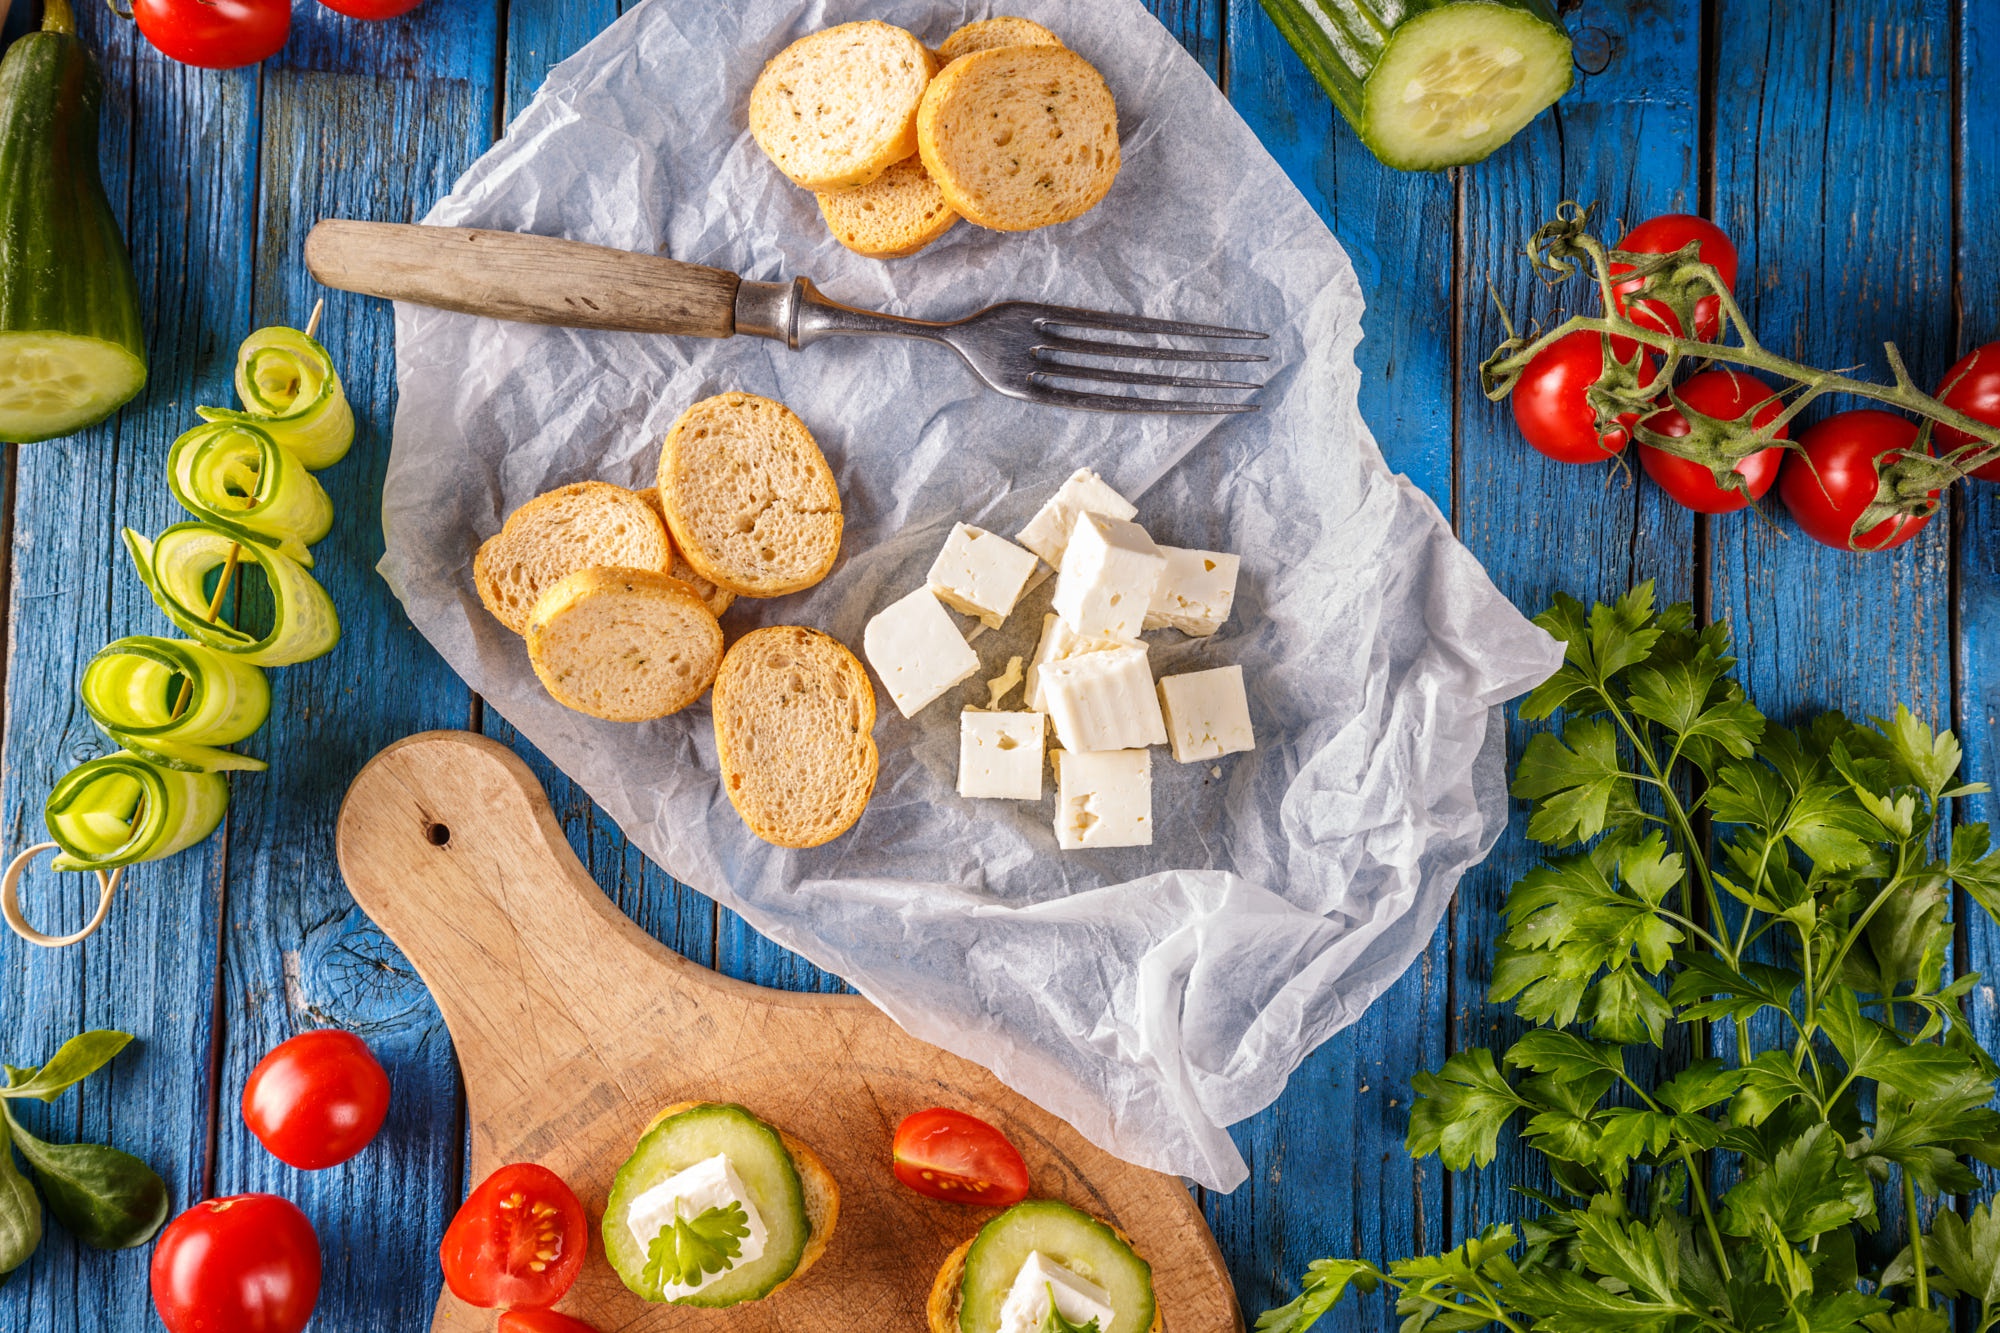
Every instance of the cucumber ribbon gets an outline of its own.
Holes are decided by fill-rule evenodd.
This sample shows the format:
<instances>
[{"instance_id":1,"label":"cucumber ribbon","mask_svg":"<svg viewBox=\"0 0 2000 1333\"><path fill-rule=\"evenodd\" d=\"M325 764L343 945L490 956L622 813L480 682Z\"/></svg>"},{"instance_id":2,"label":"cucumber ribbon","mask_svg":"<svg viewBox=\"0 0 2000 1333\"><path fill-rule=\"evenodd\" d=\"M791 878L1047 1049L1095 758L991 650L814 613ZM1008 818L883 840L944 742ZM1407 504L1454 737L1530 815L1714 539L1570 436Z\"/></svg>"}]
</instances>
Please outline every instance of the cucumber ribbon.
<instances>
[{"instance_id":1,"label":"cucumber ribbon","mask_svg":"<svg viewBox=\"0 0 2000 1333\"><path fill-rule=\"evenodd\" d=\"M228 784L220 774L166 769L123 750L79 766L58 782L47 800L44 822L62 851L51 864L57 870L109 869L169 856L206 838L220 823L228 802Z\"/></svg>"},{"instance_id":2,"label":"cucumber ribbon","mask_svg":"<svg viewBox=\"0 0 2000 1333\"><path fill-rule=\"evenodd\" d=\"M134 635L107 646L86 666L79 691L88 713L114 742L140 758L176 771L209 772L233 770L262 771L269 766L262 761L217 748L246 738L260 727L269 714L270 686L261 668L197 643Z\"/></svg>"},{"instance_id":3,"label":"cucumber ribbon","mask_svg":"<svg viewBox=\"0 0 2000 1333\"><path fill-rule=\"evenodd\" d=\"M305 569L278 549L239 542L224 530L198 521L173 525L152 540L131 529L124 530L124 541L154 601L178 629L203 646L255 666L284 666L315 659L330 651L340 639L338 615L329 596ZM217 590L208 588L208 579L238 560L254 563L263 570L272 607L271 629L260 638L209 616Z\"/></svg>"},{"instance_id":4,"label":"cucumber ribbon","mask_svg":"<svg viewBox=\"0 0 2000 1333\"><path fill-rule=\"evenodd\" d=\"M263 429L311 472L323 469L343 459L355 438L355 421L339 377L325 348L308 334L286 327L270 327L254 332L240 345L234 383L244 411L198 407L196 412L208 422L248 424Z\"/></svg>"},{"instance_id":5,"label":"cucumber ribbon","mask_svg":"<svg viewBox=\"0 0 2000 1333\"><path fill-rule=\"evenodd\" d=\"M176 499L193 515L239 542L274 546L291 560L309 567L314 562L306 546L323 538L332 526L332 506L327 494L302 463L267 431L246 421L213 421L186 432L175 441L168 456L169 485Z\"/></svg>"}]
</instances>

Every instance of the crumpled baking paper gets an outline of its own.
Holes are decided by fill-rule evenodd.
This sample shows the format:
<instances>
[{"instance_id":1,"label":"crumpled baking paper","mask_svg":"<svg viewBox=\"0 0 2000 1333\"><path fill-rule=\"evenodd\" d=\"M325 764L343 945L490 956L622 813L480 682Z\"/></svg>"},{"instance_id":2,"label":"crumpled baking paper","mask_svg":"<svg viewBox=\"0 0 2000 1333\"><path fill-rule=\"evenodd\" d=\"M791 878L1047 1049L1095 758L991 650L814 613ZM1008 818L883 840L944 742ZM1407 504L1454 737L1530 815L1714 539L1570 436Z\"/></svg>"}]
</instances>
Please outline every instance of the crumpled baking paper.
<instances>
[{"instance_id":1,"label":"crumpled baking paper","mask_svg":"<svg viewBox=\"0 0 2000 1333\"><path fill-rule=\"evenodd\" d=\"M942 346L850 338L795 351L755 338L714 341L544 329L403 306L397 312L400 399L384 501L385 575L420 630L472 687L578 783L666 870L740 913L759 931L846 979L915 1035L975 1060L1118 1156L1228 1191L1247 1170L1224 1127L1270 1104L1303 1058L1393 982L1426 943L1462 874L1488 851L1506 820L1499 705L1553 672L1560 649L1501 597L1425 495L1387 470L1356 407L1363 298L1346 254L1202 70L1136 0L1007 0L1004 11L1040 20L1101 69L1119 104L1124 169L1106 200L1078 222L1014 236L961 225L918 257L880 263L849 254L830 239L811 195L785 182L746 132L746 101L762 64L796 37L837 22L880 17L934 44L989 7L955 0L649 0L555 70L534 102L426 220L560 236L726 268L758 280L811 276L836 300L941 319L1012 297L1270 330L1262 413L1232 418L1089 414L1024 404L988 391ZM838 478L848 520L839 565L810 592L730 610L727 633L787 622L818 627L858 651L868 617L918 585L956 520L1012 535L1074 469L1092 467L1140 506L1139 519L1159 542L1242 554L1235 614L1211 640L1150 635L1158 675L1240 662L1250 690L1257 751L1185 767L1154 751L1154 846L1059 854L1052 831L1053 790L1040 804L958 799L955 784L960 705L986 702L976 679L906 721L878 690L879 787L861 823L825 848L774 849L749 834L720 789L708 704L644 726L608 724L561 709L540 689L520 640L482 611L471 577L475 549L518 504L581 478L651 485L666 430L689 403L731 389L782 399L813 429ZM989 676L1032 649L1053 579L976 643Z\"/></svg>"}]
</instances>

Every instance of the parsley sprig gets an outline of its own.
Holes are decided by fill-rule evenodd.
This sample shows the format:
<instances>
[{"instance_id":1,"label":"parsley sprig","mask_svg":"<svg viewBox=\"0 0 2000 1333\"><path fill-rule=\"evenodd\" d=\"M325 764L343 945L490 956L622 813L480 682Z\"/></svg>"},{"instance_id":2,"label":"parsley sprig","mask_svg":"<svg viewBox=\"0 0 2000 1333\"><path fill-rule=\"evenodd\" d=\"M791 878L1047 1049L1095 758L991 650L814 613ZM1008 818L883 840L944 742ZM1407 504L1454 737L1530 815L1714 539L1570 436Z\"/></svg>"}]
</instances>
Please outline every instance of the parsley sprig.
<instances>
[{"instance_id":1,"label":"parsley sprig","mask_svg":"<svg viewBox=\"0 0 2000 1333\"><path fill-rule=\"evenodd\" d=\"M642 1277L659 1290L671 1285L694 1287L710 1275L730 1270L741 1253L741 1241L749 1235L747 1213L740 1203L733 1201L725 1207L711 1207L692 1218L675 1216L650 1244Z\"/></svg>"},{"instance_id":2,"label":"parsley sprig","mask_svg":"<svg viewBox=\"0 0 2000 1333\"><path fill-rule=\"evenodd\" d=\"M1961 1214L1941 1205L1925 1233L1918 1199L1975 1192L1969 1159L2000 1166L2000 1114L1989 1108L2000 1069L1969 1033L1959 1008L1979 978L1947 975L1954 885L2000 920L2000 862L1984 825L1948 826L1945 803L1987 788L1957 783L1961 747L1905 710L1866 726L1829 712L1791 730L1764 718L1735 681L1726 626L1698 627L1688 606L1656 610L1650 583L1607 606L1561 598L1537 622L1567 644L1565 666L1522 705L1528 721L1559 720L1525 747L1513 791L1535 803L1527 832L1555 853L1509 891L1490 995L1534 1025L1502 1055L1467 1049L1415 1080L1407 1149L1457 1170L1490 1164L1509 1129L1545 1159L1557 1191L1522 1228L1492 1227L1448 1253L1389 1263L1327 1258L1309 1265L1301 1296L1257 1321L1264 1333L1303 1333L1350 1291L1393 1287L1405 1333L1498 1327L1554 1333L1837 1333L1947 1333L1952 1299L1977 1307L1976 1333L2000 1328L2000 1214L1991 1204ZM1883 1192L1900 1194L1901 1251L1857 1243L1884 1223ZM1656 1048L1691 1049L1704 1057L1673 1071Z\"/></svg>"},{"instance_id":3,"label":"parsley sprig","mask_svg":"<svg viewBox=\"0 0 2000 1333\"><path fill-rule=\"evenodd\" d=\"M1082 1324L1069 1320L1058 1307L1053 1283L1045 1284L1050 1305L1037 1333L1099 1333L1099 1321L1094 1317Z\"/></svg>"}]
</instances>

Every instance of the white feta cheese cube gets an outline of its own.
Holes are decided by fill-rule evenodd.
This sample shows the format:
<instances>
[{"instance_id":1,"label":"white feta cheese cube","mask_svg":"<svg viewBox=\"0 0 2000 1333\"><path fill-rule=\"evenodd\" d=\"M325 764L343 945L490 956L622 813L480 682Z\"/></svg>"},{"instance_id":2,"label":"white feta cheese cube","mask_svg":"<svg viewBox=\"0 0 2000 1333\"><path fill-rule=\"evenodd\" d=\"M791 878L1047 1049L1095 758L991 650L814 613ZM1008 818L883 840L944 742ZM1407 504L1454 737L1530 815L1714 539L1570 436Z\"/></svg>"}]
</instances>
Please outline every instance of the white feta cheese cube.
<instances>
[{"instance_id":1,"label":"white feta cheese cube","mask_svg":"<svg viewBox=\"0 0 2000 1333\"><path fill-rule=\"evenodd\" d=\"M950 688L970 678L979 668L979 659L945 609L928 587L920 588L881 611L865 627L863 642L865 655L904 717L911 717Z\"/></svg>"},{"instance_id":2,"label":"white feta cheese cube","mask_svg":"<svg viewBox=\"0 0 2000 1333\"><path fill-rule=\"evenodd\" d=\"M1026 671L1026 700L1030 709L1047 712L1045 696L1041 686L1041 669L1052 663L1085 653L1123 647L1144 647L1138 640L1106 638L1081 639L1070 630L1055 613L1045 613L1041 638Z\"/></svg>"},{"instance_id":3,"label":"white feta cheese cube","mask_svg":"<svg viewBox=\"0 0 2000 1333\"><path fill-rule=\"evenodd\" d=\"M1045 715L1038 712L993 712L968 709L962 712L958 792L962 797L1040 801L1044 760Z\"/></svg>"},{"instance_id":4,"label":"white feta cheese cube","mask_svg":"<svg viewBox=\"0 0 2000 1333\"><path fill-rule=\"evenodd\" d=\"M1139 524L1095 514L1085 514L1078 520L1063 561L1051 606L1079 637L1137 638L1166 566L1166 558Z\"/></svg>"},{"instance_id":5,"label":"white feta cheese cube","mask_svg":"<svg viewBox=\"0 0 2000 1333\"><path fill-rule=\"evenodd\" d=\"M1256 748L1241 665L1231 666L1166 677L1157 683L1174 757L1179 763L1191 763Z\"/></svg>"},{"instance_id":6,"label":"white feta cheese cube","mask_svg":"<svg viewBox=\"0 0 2000 1333\"><path fill-rule=\"evenodd\" d=\"M1167 563L1144 620L1144 629L1174 628L1194 638L1212 634L1229 618L1241 559L1232 554L1163 546L1159 548Z\"/></svg>"},{"instance_id":7,"label":"white feta cheese cube","mask_svg":"<svg viewBox=\"0 0 2000 1333\"><path fill-rule=\"evenodd\" d=\"M1118 519L1132 519L1138 510L1089 469L1081 469L1072 475L1017 536L1016 540L1054 568L1060 568L1073 526L1081 513L1097 513Z\"/></svg>"},{"instance_id":8,"label":"white feta cheese cube","mask_svg":"<svg viewBox=\"0 0 2000 1333\"><path fill-rule=\"evenodd\" d=\"M1035 554L981 528L959 522L928 572L927 584L934 595L946 605L965 614L978 617L989 629L1001 628L1039 564Z\"/></svg>"},{"instance_id":9,"label":"white feta cheese cube","mask_svg":"<svg viewBox=\"0 0 2000 1333\"><path fill-rule=\"evenodd\" d=\"M1037 1251L1030 1252L1001 1307L998 1333L1038 1333L1048 1316L1051 1290L1056 1308L1067 1321L1083 1326L1096 1319L1100 1333L1112 1333L1114 1314L1107 1291Z\"/></svg>"},{"instance_id":10,"label":"white feta cheese cube","mask_svg":"<svg viewBox=\"0 0 2000 1333\"><path fill-rule=\"evenodd\" d=\"M1084 653L1043 667L1040 678L1045 702L1061 743L1068 749L1082 752L1131 749L1167 743L1167 734L1144 645Z\"/></svg>"},{"instance_id":11,"label":"white feta cheese cube","mask_svg":"<svg viewBox=\"0 0 2000 1333\"><path fill-rule=\"evenodd\" d=\"M1059 749L1054 755L1058 789L1055 830L1060 849L1069 850L1152 845L1150 750L1139 749L1087 753Z\"/></svg>"},{"instance_id":12,"label":"white feta cheese cube","mask_svg":"<svg viewBox=\"0 0 2000 1333\"><path fill-rule=\"evenodd\" d=\"M745 1212L748 1234L740 1240L740 1252L732 1262L732 1268L760 1259L768 1243L768 1231L760 1213L726 1155L720 1154L696 1163L635 1197L627 1216L628 1228L644 1252L677 1217L691 1219L711 1208L739 1203ZM669 1300L692 1293L721 1273L704 1275L702 1282L690 1285L669 1284L663 1290L661 1299Z\"/></svg>"}]
</instances>

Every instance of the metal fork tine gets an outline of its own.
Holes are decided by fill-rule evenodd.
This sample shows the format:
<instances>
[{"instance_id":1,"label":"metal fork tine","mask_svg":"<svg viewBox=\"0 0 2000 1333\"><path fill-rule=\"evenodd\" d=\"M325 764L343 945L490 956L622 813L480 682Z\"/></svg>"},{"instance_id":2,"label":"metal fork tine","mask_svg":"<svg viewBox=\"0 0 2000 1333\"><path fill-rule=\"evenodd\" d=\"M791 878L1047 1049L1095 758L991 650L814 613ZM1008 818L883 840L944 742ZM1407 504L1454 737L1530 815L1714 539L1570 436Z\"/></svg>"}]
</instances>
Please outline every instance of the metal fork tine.
<instances>
[{"instance_id":1,"label":"metal fork tine","mask_svg":"<svg viewBox=\"0 0 2000 1333\"><path fill-rule=\"evenodd\" d=\"M1269 338L1267 333L1220 326L1173 321L1075 308L1044 307L1037 317L1037 323L1122 332L1205 338L1263 340Z\"/></svg>"},{"instance_id":2,"label":"metal fork tine","mask_svg":"<svg viewBox=\"0 0 2000 1333\"><path fill-rule=\"evenodd\" d=\"M1042 369L1029 373L1030 382L1038 382L1048 379L1081 380L1138 385L1188 388L1212 390L1258 390L1262 384L1230 381L1196 376L1167 375L1119 370L1106 367L1080 366L1062 362L1042 361Z\"/></svg>"},{"instance_id":3,"label":"metal fork tine","mask_svg":"<svg viewBox=\"0 0 2000 1333\"><path fill-rule=\"evenodd\" d=\"M1262 410L1255 404L1230 404L1168 399L1155 399L1073 391L1036 384L1033 388L1034 400L1050 405L1111 412L1223 415L1250 413Z\"/></svg>"},{"instance_id":4,"label":"metal fork tine","mask_svg":"<svg viewBox=\"0 0 2000 1333\"><path fill-rule=\"evenodd\" d=\"M1042 351L1052 351L1102 357L1188 362L1235 363L1265 362L1271 358L1262 354L1153 346L1052 336L1037 342L1035 349L1039 360Z\"/></svg>"}]
</instances>

